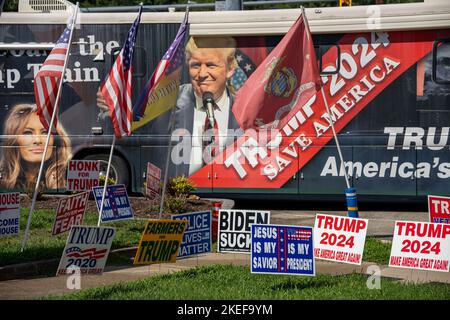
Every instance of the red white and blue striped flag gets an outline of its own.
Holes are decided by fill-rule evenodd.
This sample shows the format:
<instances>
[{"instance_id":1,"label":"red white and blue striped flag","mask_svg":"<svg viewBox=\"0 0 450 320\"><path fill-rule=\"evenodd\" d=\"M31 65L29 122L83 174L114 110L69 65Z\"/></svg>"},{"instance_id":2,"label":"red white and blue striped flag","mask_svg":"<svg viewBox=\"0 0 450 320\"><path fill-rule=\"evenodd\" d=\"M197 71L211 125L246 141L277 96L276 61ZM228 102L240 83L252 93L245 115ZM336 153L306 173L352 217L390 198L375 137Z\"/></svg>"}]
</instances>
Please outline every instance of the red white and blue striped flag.
<instances>
[{"instance_id":1,"label":"red white and blue striped flag","mask_svg":"<svg viewBox=\"0 0 450 320\"><path fill-rule=\"evenodd\" d=\"M109 108L109 112L116 138L120 138L123 136L129 136L131 133L132 113L133 115L131 96L132 67L134 47L142 10L141 5L138 16L135 20L129 31L124 45L117 57L115 63L110 71L108 76L101 87L101 91Z\"/></svg>"},{"instance_id":2,"label":"red white and blue striped flag","mask_svg":"<svg viewBox=\"0 0 450 320\"><path fill-rule=\"evenodd\" d=\"M188 12L187 10L184 19L173 42L157 66L152 76L147 83L143 91L140 95L134 107L134 112L133 116L134 120L132 129L135 130L172 108L175 107L181 78L182 68L184 60L184 44L186 36L188 32ZM160 92L164 92L163 96Z\"/></svg>"},{"instance_id":3,"label":"red white and blue striped flag","mask_svg":"<svg viewBox=\"0 0 450 320\"><path fill-rule=\"evenodd\" d=\"M60 82L64 69L65 60L69 50L69 42L71 31L71 26L67 26L42 66L36 75L34 81L34 90L37 107L37 112L44 127L48 130L50 125L53 112L56 106L56 99ZM57 117L54 118L53 128L57 128Z\"/></svg>"}]
</instances>

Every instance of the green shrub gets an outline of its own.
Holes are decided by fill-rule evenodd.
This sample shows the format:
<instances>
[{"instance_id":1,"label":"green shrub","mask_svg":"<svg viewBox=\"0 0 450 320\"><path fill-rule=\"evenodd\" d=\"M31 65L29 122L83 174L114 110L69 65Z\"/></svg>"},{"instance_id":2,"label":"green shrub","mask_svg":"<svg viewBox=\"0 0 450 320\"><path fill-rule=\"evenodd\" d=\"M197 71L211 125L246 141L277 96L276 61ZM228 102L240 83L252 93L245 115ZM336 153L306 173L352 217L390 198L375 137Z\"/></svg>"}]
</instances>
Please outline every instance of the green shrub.
<instances>
[{"instance_id":1,"label":"green shrub","mask_svg":"<svg viewBox=\"0 0 450 320\"><path fill-rule=\"evenodd\" d=\"M99 176L99 186L104 186L106 177L104 176ZM110 177L109 176L107 185L114 185L116 184L116 180Z\"/></svg>"},{"instance_id":2,"label":"green shrub","mask_svg":"<svg viewBox=\"0 0 450 320\"><path fill-rule=\"evenodd\" d=\"M188 178L183 175L184 176L175 177L169 180L168 184L167 185L167 192L169 195L177 197L178 196L188 196L190 192L194 191L195 189L194 185L192 183Z\"/></svg>"},{"instance_id":3,"label":"green shrub","mask_svg":"<svg viewBox=\"0 0 450 320\"><path fill-rule=\"evenodd\" d=\"M164 202L164 211L165 211L171 214L181 214L187 212L188 208L187 201L187 197L182 195L180 196L167 196Z\"/></svg>"}]
</instances>

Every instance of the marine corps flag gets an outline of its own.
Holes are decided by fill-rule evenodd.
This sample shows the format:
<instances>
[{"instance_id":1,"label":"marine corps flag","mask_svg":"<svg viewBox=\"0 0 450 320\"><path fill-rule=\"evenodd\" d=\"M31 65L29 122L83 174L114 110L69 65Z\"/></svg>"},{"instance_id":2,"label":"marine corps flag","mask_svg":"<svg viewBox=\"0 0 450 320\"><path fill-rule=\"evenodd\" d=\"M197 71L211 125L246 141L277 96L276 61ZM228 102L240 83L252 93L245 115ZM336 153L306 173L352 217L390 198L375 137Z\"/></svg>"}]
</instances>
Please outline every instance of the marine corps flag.
<instances>
[{"instance_id":1,"label":"marine corps flag","mask_svg":"<svg viewBox=\"0 0 450 320\"><path fill-rule=\"evenodd\" d=\"M312 39L305 16L302 14L281 41L258 67L238 92L233 109L234 114L241 128L245 130L251 128L257 129L264 128L273 129L282 128L287 121L319 90L322 83L319 74Z\"/></svg>"}]
</instances>

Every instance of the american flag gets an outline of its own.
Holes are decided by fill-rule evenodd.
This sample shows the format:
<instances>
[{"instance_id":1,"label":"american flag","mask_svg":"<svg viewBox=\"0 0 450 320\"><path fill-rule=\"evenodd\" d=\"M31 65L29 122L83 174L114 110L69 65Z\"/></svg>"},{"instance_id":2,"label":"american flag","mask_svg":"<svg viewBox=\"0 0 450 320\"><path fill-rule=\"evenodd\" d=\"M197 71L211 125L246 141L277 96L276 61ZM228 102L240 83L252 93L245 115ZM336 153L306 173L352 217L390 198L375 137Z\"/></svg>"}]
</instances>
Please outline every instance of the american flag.
<instances>
[{"instance_id":1,"label":"american flag","mask_svg":"<svg viewBox=\"0 0 450 320\"><path fill-rule=\"evenodd\" d=\"M51 122L52 115L57 105L56 101L60 80L64 71L65 60L69 50L69 42L72 26L67 26L42 66L34 79L34 90L37 107L37 112L44 127L48 130ZM55 129L57 126L57 119L55 115L54 124Z\"/></svg>"},{"instance_id":2,"label":"american flag","mask_svg":"<svg viewBox=\"0 0 450 320\"><path fill-rule=\"evenodd\" d=\"M142 11L141 5L138 16L135 20L128 33L125 43L118 56L105 81L101 87L101 91L108 105L110 117L114 128L115 137L129 136L131 133L132 113L131 90L133 53L139 24Z\"/></svg>"},{"instance_id":3,"label":"american flag","mask_svg":"<svg viewBox=\"0 0 450 320\"><path fill-rule=\"evenodd\" d=\"M107 253L107 249L104 249L98 250L95 248L91 248L82 250L80 247L69 247L66 251L66 256L70 258L80 258L99 259L105 257L106 253Z\"/></svg>"},{"instance_id":4,"label":"american flag","mask_svg":"<svg viewBox=\"0 0 450 320\"><path fill-rule=\"evenodd\" d=\"M163 58L158 64L152 76L147 83L145 89L139 97L136 104L134 119L137 121L143 117L149 99L154 89L165 75L169 75L181 67L184 60L184 48L183 46L187 32L187 28L188 12L187 12L183 21L182 25L181 25L173 42L165 54Z\"/></svg>"},{"instance_id":5,"label":"american flag","mask_svg":"<svg viewBox=\"0 0 450 320\"><path fill-rule=\"evenodd\" d=\"M306 240L306 242L310 238L312 233L310 230L304 229L298 229L291 228L287 229L288 240Z\"/></svg>"}]
</instances>

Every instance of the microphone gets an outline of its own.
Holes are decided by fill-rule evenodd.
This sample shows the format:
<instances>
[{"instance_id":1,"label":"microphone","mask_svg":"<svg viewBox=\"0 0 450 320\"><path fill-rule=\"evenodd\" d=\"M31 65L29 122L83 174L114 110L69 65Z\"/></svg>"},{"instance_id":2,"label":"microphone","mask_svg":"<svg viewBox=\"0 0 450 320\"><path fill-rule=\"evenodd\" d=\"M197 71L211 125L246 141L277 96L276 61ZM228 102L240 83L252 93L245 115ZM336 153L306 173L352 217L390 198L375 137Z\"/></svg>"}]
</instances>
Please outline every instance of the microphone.
<instances>
[{"instance_id":1,"label":"microphone","mask_svg":"<svg viewBox=\"0 0 450 320\"><path fill-rule=\"evenodd\" d=\"M214 114L213 107L214 103L213 94L210 92L204 92L202 97L203 101L203 105L206 110L207 116L209 120L212 129L213 127L214 129Z\"/></svg>"}]
</instances>

